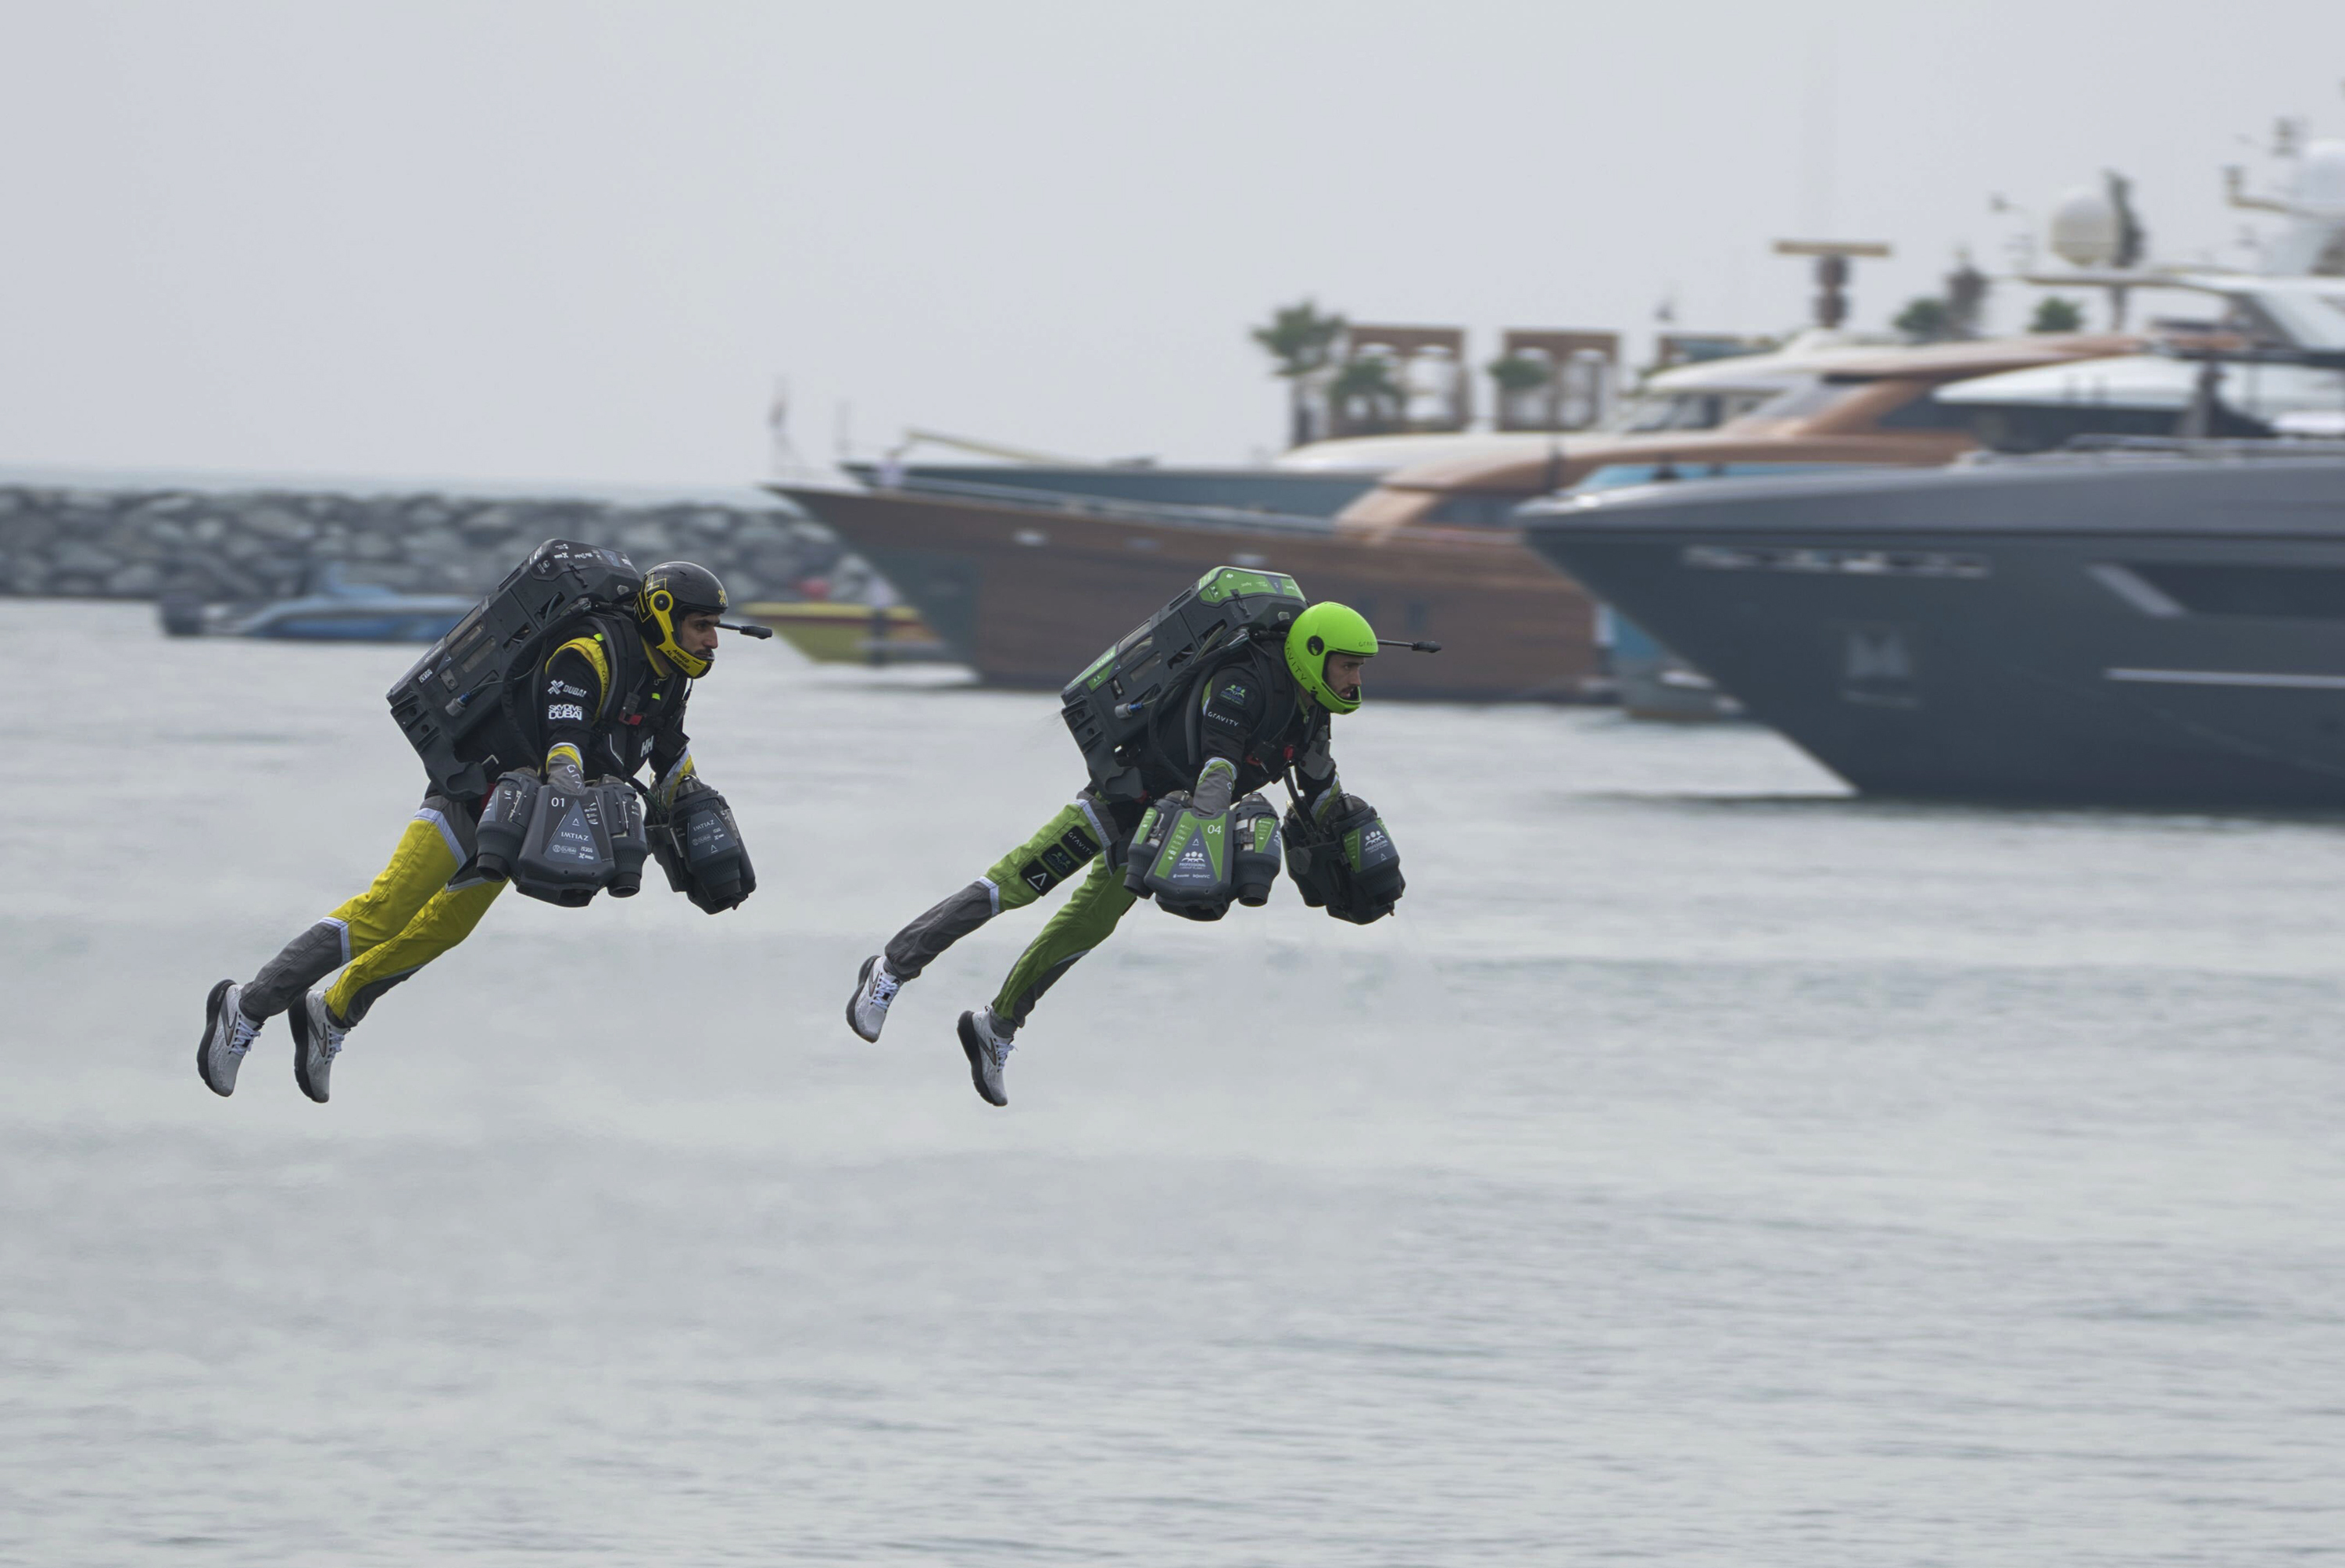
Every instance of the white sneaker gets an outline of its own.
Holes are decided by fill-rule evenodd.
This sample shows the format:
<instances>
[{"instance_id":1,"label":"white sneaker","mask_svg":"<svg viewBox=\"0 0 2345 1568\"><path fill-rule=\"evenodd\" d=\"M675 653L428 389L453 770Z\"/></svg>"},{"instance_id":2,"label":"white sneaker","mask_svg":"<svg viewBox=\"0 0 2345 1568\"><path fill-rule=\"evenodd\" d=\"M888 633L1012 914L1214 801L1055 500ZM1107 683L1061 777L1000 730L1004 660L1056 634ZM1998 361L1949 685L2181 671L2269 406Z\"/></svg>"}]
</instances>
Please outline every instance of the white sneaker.
<instances>
[{"instance_id":1,"label":"white sneaker","mask_svg":"<svg viewBox=\"0 0 2345 1568\"><path fill-rule=\"evenodd\" d=\"M333 1061L342 1049L349 1027L335 1023L322 990L312 990L289 1013L289 1022L296 1039L294 1067L298 1085L314 1103L326 1104L330 1096L330 1075Z\"/></svg>"},{"instance_id":2,"label":"white sneaker","mask_svg":"<svg viewBox=\"0 0 2345 1568\"><path fill-rule=\"evenodd\" d=\"M858 986L848 1003L846 1016L851 1029L864 1041L878 1042L889 1007L903 982L888 972L883 955L876 954L866 960L859 973Z\"/></svg>"},{"instance_id":3,"label":"white sneaker","mask_svg":"<svg viewBox=\"0 0 2345 1568\"><path fill-rule=\"evenodd\" d=\"M1008 1102L1002 1076L1009 1053L1015 1047L1010 1033L1000 1032L989 1005L973 1013L964 1012L958 1021L958 1033L971 1069L973 1084L980 1096L995 1106L1006 1106Z\"/></svg>"},{"instance_id":4,"label":"white sneaker","mask_svg":"<svg viewBox=\"0 0 2345 1568\"><path fill-rule=\"evenodd\" d=\"M224 1097L233 1094L239 1068L263 1021L249 1018L240 1012L240 985L225 979L213 987L207 1003L207 1021L197 1055L199 1074L208 1088Z\"/></svg>"}]
</instances>

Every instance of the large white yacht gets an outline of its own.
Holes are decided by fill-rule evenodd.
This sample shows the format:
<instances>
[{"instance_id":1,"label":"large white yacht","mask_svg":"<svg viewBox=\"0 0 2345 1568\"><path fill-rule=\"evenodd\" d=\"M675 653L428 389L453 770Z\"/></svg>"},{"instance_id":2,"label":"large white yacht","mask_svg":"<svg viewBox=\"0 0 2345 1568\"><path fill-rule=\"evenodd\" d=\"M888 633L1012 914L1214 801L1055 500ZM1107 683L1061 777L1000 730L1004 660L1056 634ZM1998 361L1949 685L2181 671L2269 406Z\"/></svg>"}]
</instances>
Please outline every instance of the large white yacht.
<instances>
[{"instance_id":1,"label":"large white yacht","mask_svg":"<svg viewBox=\"0 0 2345 1568\"><path fill-rule=\"evenodd\" d=\"M2008 451L2049 450L2082 433L2221 436L2345 435L2345 139L2312 142L2295 156L2290 191L2280 197L2249 195L2232 178L2231 201L2244 209L2281 215L2287 221L2267 246L2259 272L2177 266L2117 270L2089 267L2029 275L2028 282L2058 286L2178 290L2220 300L2223 318L2204 331L2170 333L2156 351L2044 366L1986 376L1938 391L1938 402L1970 412L1974 426L1989 444Z\"/></svg>"}]
</instances>

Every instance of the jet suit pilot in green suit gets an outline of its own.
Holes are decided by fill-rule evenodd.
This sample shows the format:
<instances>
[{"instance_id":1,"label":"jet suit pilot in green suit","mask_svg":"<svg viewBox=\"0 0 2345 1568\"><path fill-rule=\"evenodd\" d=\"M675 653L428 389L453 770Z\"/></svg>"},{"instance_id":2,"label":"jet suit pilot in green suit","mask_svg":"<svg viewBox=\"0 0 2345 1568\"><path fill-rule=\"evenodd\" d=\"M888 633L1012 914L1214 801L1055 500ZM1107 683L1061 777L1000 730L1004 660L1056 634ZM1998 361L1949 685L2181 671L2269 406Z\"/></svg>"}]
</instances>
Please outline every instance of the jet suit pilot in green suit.
<instances>
[{"instance_id":1,"label":"jet suit pilot in green suit","mask_svg":"<svg viewBox=\"0 0 2345 1568\"><path fill-rule=\"evenodd\" d=\"M1016 1033L1046 991L1112 933L1137 896L1125 886L1122 856L1152 798L1191 789L1198 810L1210 814L1294 770L1304 789L1299 809L1324 821L1343 799L1329 744L1331 718L1360 707L1360 668L1377 648L1367 620L1344 605L1324 602L1302 611L1280 645L1261 646L1212 672L1186 699L1198 708L1193 752L1184 741L1150 750L1140 763L1142 792L1134 799L1113 799L1090 788L977 878L909 923L864 965L847 1009L848 1023L863 1040L876 1041L898 990L949 947L1000 914L1035 903L1060 884L1081 877L1072 893L1017 959L990 1004L959 1016L959 1032L979 1094L996 1106L1007 1104L1001 1074Z\"/></svg>"}]
</instances>

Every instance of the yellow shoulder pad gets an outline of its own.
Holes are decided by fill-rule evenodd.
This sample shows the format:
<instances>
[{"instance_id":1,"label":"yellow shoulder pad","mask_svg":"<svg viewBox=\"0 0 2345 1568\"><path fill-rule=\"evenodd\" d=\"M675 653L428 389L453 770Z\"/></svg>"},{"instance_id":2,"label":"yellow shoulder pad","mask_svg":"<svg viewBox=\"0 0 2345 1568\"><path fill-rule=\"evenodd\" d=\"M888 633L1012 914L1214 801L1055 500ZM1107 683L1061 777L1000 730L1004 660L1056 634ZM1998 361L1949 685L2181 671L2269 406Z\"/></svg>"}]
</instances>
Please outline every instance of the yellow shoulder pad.
<instances>
[{"instance_id":1,"label":"yellow shoulder pad","mask_svg":"<svg viewBox=\"0 0 2345 1568\"><path fill-rule=\"evenodd\" d=\"M597 698L597 707L609 691L610 675L608 657L602 646L600 637L595 636L582 636L561 645L547 659L549 667L553 658L564 652L576 650L584 657L595 672L600 688Z\"/></svg>"}]
</instances>

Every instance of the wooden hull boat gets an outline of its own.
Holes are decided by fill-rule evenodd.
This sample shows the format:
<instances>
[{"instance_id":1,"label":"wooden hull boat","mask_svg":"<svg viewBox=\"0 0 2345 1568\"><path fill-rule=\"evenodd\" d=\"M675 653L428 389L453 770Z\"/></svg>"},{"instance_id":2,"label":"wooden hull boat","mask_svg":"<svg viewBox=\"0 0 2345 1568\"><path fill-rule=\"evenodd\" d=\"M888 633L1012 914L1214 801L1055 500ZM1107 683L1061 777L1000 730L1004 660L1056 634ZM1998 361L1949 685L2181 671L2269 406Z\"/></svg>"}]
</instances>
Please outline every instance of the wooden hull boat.
<instances>
[{"instance_id":1,"label":"wooden hull boat","mask_svg":"<svg viewBox=\"0 0 2345 1568\"><path fill-rule=\"evenodd\" d=\"M1370 672L1371 689L1377 697L1487 701L1586 701L1603 692L1591 599L1508 532L1467 528L1397 528L1372 539L1344 535L1321 519L1289 519L1205 508L1146 507L1075 496L967 496L918 490L878 490L847 484L777 486L883 574L952 652L990 685L1055 689L1209 569L1224 564L1270 568L1294 575L1313 598L1339 600L1360 610L1384 636L1442 642L1438 656L1390 652Z\"/></svg>"}]
</instances>

